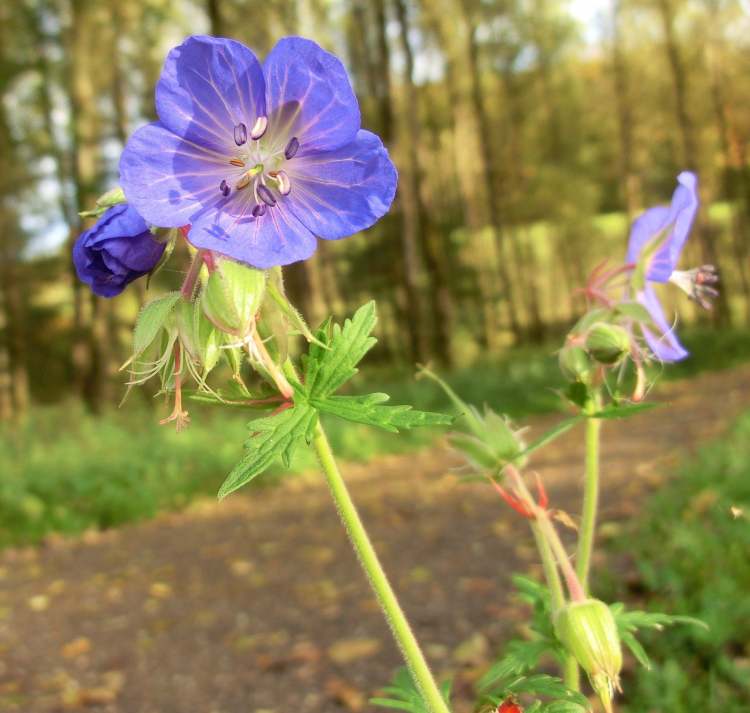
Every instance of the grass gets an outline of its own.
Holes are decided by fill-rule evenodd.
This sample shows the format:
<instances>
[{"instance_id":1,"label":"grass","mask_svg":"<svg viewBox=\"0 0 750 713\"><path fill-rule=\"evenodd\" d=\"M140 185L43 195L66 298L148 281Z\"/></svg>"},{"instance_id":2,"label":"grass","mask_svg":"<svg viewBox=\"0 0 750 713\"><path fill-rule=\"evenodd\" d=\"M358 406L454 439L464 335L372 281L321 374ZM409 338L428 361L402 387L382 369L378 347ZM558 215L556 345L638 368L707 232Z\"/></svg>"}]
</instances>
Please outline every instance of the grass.
<instances>
[{"instance_id":1,"label":"grass","mask_svg":"<svg viewBox=\"0 0 750 713\"><path fill-rule=\"evenodd\" d=\"M639 669L624 680L627 702L624 711L699 711L707 713L738 713L750 710L750 521L750 412L745 413L728 436L702 449L676 476L647 501L642 515L632 523L620 546L636 564L643 598L649 610L697 617L709 625L708 631L695 627L675 627L643 639L655 665L650 671ZM607 599L627 597L624 587L612 586Z\"/></svg>"},{"instance_id":2,"label":"grass","mask_svg":"<svg viewBox=\"0 0 750 713\"><path fill-rule=\"evenodd\" d=\"M198 495L213 495L241 455L249 416L239 411L191 405L193 424L181 434L157 425L158 416L154 412L131 402L120 410L93 417L74 403L33 410L24 422L0 431L0 545L35 542L50 532L76 533L90 527L106 528L153 516L159 511L180 509ZM558 390L561 386L554 345L514 349L501 358L452 371L446 378L466 401L480 405L486 403L518 420L530 415L560 408ZM326 422L336 454L344 460L367 460L380 454L406 451L428 445L438 433L424 430L397 435L333 419ZM694 330L684 336L694 358L665 371L668 378L687 378L700 370L727 367L747 359L750 349L750 333ZM414 380L412 370L396 374L374 367L354 381L358 391L385 391L391 394L393 403L408 403L424 410L446 410L450 407L441 391L431 382ZM293 464L293 473L315 467L313 455L302 449ZM254 482L269 485L288 472L279 467Z\"/></svg>"}]
</instances>

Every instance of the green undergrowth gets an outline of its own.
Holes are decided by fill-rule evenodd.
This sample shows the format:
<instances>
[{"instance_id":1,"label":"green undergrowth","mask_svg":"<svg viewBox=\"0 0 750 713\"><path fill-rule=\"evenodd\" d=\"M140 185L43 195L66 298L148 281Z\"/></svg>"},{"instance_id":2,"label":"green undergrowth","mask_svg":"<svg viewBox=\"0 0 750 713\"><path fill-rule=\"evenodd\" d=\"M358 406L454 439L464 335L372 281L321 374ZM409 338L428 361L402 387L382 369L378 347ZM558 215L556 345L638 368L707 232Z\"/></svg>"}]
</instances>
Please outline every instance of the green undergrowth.
<instances>
[{"instance_id":1,"label":"green undergrowth","mask_svg":"<svg viewBox=\"0 0 750 713\"><path fill-rule=\"evenodd\" d=\"M623 683L627 713L646 711L689 711L740 713L750 710L750 519L750 411L745 414L727 436L707 446L646 501L641 515L629 524L613 548L633 563L638 578L628 580L629 587L612 581L604 594L609 600L638 599L638 607L699 618L708 625L707 631L697 627L670 627L664 631L644 636L644 644L654 664L652 670L638 669L628 673Z\"/></svg>"},{"instance_id":2,"label":"green undergrowth","mask_svg":"<svg viewBox=\"0 0 750 713\"><path fill-rule=\"evenodd\" d=\"M107 528L186 506L197 495L213 496L224 478L242 456L249 414L190 403L192 422L187 430L177 435L170 426L157 426L159 415L134 399L121 409L94 416L74 402L36 409L20 424L0 428L0 545L34 542L50 532L76 533L90 527ZM533 414L552 411L560 407L558 390L561 386L554 344L514 349L503 357L441 374L468 403L486 403L518 420ZM430 444L440 432L422 429L397 435L332 419L325 421L334 449L342 460L366 461L380 454L410 451ZM688 376L705 369L732 366L750 355L750 333L694 331L684 338L695 357L665 371L665 377ZM357 392L384 391L392 395L391 404L406 403L425 410L451 410L442 392L428 380L415 380L413 369L397 373L365 365L365 372L353 382ZM292 466L292 473L315 467L313 455L300 448ZM279 467L256 481L263 486L290 472Z\"/></svg>"}]
</instances>

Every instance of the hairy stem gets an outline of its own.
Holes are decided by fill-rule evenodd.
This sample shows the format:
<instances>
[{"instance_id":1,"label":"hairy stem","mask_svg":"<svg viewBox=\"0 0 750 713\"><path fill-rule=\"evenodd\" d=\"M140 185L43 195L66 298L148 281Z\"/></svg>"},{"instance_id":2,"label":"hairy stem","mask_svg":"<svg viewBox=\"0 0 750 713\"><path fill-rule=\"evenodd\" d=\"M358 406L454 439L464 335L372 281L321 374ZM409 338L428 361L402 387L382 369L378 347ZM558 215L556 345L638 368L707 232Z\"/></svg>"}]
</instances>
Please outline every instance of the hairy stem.
<instances>
[{"instance_id":1,"label":"hairy stem","mask_svg":"<svg viewBox=\"0 0 750 713\"><path fill-rule=\"evenodd\" d=\"M384 571L336 464L331 448L322 426L317 423L313 444L324 472L336 506L357 555L404 657L411 674L431 713L450 713L435 681L417 641Z\"/></svg>"},{"instance_id":2,"label":"hairy stem","mask_svg":"<svg viewBox=\"0 0 750 713\"><path fill-rule=\"evenodd\" d=\"M196 286L207 250L199 249L194 255L191 263L180 290L182 298L187 301L192 300L194 295Z\"/></svg>"},{"instance_id":3,"label":"hairy stem","mask_svg":"<svg viewBox=\"0 0 750 713\"><path fill-rule=\"evenodd\" d=\"M589 593L589 574L594 542L598 504L599 478L599 446L601 426L601 420L594 418L587 418L586 422L585 441L586 458L585 465L585 478L582 514L578 545L576 571L585 593Z\"/></svg>"}]
</instances>

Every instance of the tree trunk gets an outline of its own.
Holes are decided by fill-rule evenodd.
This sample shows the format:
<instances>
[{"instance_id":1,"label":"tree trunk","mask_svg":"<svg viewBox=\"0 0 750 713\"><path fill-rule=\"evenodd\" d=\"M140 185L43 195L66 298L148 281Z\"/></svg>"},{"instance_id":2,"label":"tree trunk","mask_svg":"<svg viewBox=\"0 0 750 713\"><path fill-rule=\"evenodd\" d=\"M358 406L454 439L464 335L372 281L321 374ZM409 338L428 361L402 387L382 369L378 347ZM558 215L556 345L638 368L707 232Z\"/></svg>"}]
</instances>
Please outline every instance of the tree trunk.
<instances>
[{"instance_id":1,"label":"tree trunk","mask_svg":"<svg viewBox=\"0 0 750 713\"><path fill-rule=\"evenodd\" d=\"M688 110L688 96L687 75L682 55L674 29L674 12L671 0L658 0L658 6L661 18L666 51L670 67L675 100L675 111L681 138L683 163L683 167L696 171L700 168L694 126ZM694 228L701 247L701 261L720 267L716 248L712 235L703 224L703 220L699 219ZM720 292L717 302L716 318L719 323L727 323L731 321L729 306L725 293Z\"/></svg>"},{"instance_id":2,"label":"tree trunk","mask_svg":"<svg viewBox=\"0 0 750 713\"><path fill-rule=\"evenodd\" d=\"M623 52L620 25L621 0L612 0L612 54L613 84L617 114L619 142L619 170L621 187L627 220L627 229L629 234L629 227L640 206L640 189L638 177L634 171L633 158L633 132L634 122L631 101L626 60Z\"/></svg>"},{"instance_id":3,"label":"tree trunk","mask_svg":"<svg viewBox=\"0 0 750 713\"><path fill-rule=\"evenodd\" d=\"M476 159L481 168L486 194L490 222L495 237L498 263L498 272L506 294L508 322L515 337L519 339L522 333L519 307L516 290L516 279L519 272L519 266L517 261L518 245L512 245L510 252L505 245L506 229L501 212L501 201L498 180L492 150L492 131L482 96L481 79L479 67L479 49L476 37L477 28L466 0L462 0L462 6L466 28L467 52L472 105L478 124L480 152ZM510 234L510 241L516 241L516 234ZM515 269L509 267L515 263Z\"/></svg>"},{"instance_id":4,"label":"tree trunk","mask_svg":"<svg viewBox=\"0 0 750 713\"><path fill-rule=\"evenodd\" d=\"M420 191L422 179L418 150L420 137L419 112L419 98L414 81L414 55L409 38L409 25L404 0L394 0L396 15L401 31L399 35L404 56L404 100L403 147L407 166L401 185L401 205L404 215L404 232L410 245L421 249L427 272L424 278L429 297L435 356L445 365L452 362L451 339L453 327L453 305L448 283L448 276L443 258L445 253L438 248L436 235ZM412 327L421 331L424 323L420 320ZM412 272L414 265L407 265L407 271ZM419 352L424 355L424 347L420 344ZM421 333L418 338L422 340L426 337ZM409 255L410 262L415 259Z\"/></svg>"}]
</instances>

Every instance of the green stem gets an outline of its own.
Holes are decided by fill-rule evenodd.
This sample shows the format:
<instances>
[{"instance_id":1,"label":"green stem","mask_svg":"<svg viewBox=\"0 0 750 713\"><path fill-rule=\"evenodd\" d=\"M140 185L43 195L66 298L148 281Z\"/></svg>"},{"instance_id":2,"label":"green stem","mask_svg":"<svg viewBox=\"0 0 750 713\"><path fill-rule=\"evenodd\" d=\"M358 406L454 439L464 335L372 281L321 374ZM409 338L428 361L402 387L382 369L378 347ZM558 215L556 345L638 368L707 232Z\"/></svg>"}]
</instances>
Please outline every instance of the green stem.
<instances>
[{"instance_id":1,"label":"green stem","mask_svg":"<svg viewBox=\"0 0 750 713\"><path fill-rule=\"evenodd\" d=\"M316 427L313 444L325 475L338 511L362 566L367 576L419 690L432 713L450 713L447 705L443 698L408 622L383 569L336 464L333 453L322 426L319 422Z\"/></svg>"},{"instance_id":2,"label":"green stem","mask_svg":"<svg viewBox=\"0 0 750 713\"><path fill-rule=\"evenodd\" d=\"M542 562L546 580L550 591L551 599L551 605L553 614L565 606L565 598L561 579L556 565L555 558L548 542L541 529L536 521L531 521L531 526L533 533Z\"/></svg>"},{"instance_id":3,"label":"green stem","mask_svg":"<svg viewBox=\"0 0 750 713\"><path fill-rule=\"evenodd\" d=\"M587 418L586 422L585 443L586 452L583 506L577 554L577 574L585 593L589 593L589 586L588 581L593 548L598 504L599 478L599 446L601 426L601 420L594 418Z\"/></svg>"}]
</instances>

